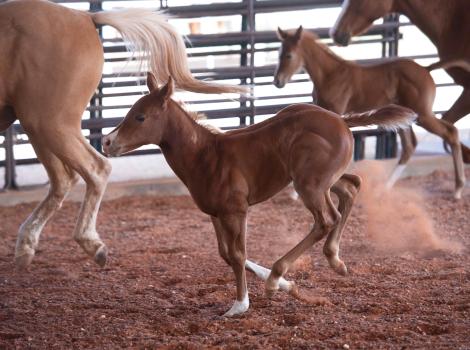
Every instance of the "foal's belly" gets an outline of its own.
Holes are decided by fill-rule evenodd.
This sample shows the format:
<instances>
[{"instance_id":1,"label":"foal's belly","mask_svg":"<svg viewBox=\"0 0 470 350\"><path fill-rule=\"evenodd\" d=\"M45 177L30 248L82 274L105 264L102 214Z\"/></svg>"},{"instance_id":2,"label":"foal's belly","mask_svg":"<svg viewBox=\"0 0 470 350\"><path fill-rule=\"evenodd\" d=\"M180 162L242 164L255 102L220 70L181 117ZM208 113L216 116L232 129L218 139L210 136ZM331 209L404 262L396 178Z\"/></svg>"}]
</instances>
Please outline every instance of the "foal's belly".
<instances>
[{"instance_id":1,"label":"foal's belly","mask_svg":"<svg viewBox=\"0 0 470 350\"><path fill-rule=\"evenodd\" d=\"M267 200L272 197L278 193L288 185L291 181L290 177L286 176L279 176L279 177L268 179L270 180L264 179L260 179L260 182L256 188L252 188L249 195L248 200L249 205L253 205ZM266 183L261 181L266 180Z\"/></svg>"}]
</instances>

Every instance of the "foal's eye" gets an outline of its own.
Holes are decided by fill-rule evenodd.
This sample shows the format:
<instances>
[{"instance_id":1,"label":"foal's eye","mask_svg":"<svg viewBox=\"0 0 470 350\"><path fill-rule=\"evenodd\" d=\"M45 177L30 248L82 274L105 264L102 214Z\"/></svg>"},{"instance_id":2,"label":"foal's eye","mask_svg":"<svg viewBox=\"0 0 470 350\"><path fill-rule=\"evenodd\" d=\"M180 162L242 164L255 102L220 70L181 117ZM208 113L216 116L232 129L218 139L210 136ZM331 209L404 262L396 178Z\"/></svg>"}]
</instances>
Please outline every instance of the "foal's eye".
<instances>
[{"instance_id":1,"label":"foal's eye","mask_svg":"<svg viewBox=\"0 0 470 350\"><path fill-rule=\"evenodd\" d=\"M292 58L292 54L288 53L288 55L287 53L285 57L288 59L291 59Z\"/></svg>"},{"instance_id":2,"label":"foal's eye","mask_svg":"<svg viewBox=\"0 0 470 350\"><path fill-rule=\"evenodd\" d=\"M139 122L143 122L145 120L145 116L144 114L140 114L136 116L135 119Z\"/></svg>"}]
</instances>

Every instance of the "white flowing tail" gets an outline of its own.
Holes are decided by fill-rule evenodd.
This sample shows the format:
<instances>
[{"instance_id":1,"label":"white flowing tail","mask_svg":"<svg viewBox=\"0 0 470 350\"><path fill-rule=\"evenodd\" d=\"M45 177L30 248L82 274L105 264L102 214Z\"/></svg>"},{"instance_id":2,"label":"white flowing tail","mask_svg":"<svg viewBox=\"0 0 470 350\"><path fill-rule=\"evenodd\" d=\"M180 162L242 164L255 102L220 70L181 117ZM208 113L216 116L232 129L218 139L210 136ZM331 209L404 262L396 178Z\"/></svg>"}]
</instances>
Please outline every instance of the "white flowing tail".
<instances>
[{"instance_id":1,"label":"white flowing tail","mask_svg":"<svg viewBox=\"0 0 470 350\"><path fill-rule=\"evenodd\" d=\"M153 73L159 84L166 84L170 75L174 80L177 87L184 90L203 93L247 93L247 89L240 86L212 83L198 80L193 77L189 69L184 41L177 31L167 21L167 16L149 9L124 9L120 10L99 12L90 14L94 23L101 25L109 25L118 30L130 51L142 53L138 58L141 64L148 59L149 70Z\"/></svg>"},{"instance_id":2,"label":"white flowing tail","mask_svg":"<svg viewBox=\"0 0 470 350\"><path fill-rule=\"evenodd\" d=\"M349 127L376 125L386 130L394 130L403 129L409 127L416 118L417 116L415 112L410 109L400 106L392 104L380 108L362 113L352 113L343 115L343 119Z\"/></svg>"}]
</instances>

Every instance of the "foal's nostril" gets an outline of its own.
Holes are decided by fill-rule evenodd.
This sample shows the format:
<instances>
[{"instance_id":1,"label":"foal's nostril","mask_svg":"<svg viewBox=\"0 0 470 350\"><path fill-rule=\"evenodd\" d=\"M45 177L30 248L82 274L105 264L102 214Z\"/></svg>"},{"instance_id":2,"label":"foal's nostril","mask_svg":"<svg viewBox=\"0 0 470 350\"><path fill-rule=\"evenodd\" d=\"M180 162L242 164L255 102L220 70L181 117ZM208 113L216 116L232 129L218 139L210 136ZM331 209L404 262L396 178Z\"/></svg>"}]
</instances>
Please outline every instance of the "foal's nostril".
<instances>
[{"instance_id":1,"label":"foal's nostril","mask_svg":"<svg viewBox=\"0 0 470 350\"><path fill-rule=\"evenodd\" d=\"M105 146L109 147L111 143L110 139L105 139L104 144Z\"/></svg>"}]
</instances>

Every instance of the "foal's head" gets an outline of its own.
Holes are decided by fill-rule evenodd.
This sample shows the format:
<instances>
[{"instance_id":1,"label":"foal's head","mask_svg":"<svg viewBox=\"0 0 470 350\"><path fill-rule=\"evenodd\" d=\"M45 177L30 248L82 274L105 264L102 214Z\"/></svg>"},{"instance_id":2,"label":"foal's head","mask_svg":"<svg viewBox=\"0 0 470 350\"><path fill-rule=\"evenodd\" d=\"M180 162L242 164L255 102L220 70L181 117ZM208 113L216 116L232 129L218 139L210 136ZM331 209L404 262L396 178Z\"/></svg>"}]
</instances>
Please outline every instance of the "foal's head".
<instances>
[{"instance_id":1,"label":"foal's head","mask_svg":"<svg viewBox=\"0 0 470 350\"><path fill-rule=\"evenodd\" d=\"M393 11L393 6L394 0L345 0L342 6L342 10L334 26L330 31L330 35L338 45L346 46L349 44L351 37L365 32L372 24L375 20Z\"/></svg>"},{"instance_id":2,"label":"foal's head","mask_svg":"<svg viewBox=\"0 0 470 350\"><path fill-rule=\"evenodd\" d=\"M278 28L278 36L282 43L279 53L279 62L276 68L274 79L274 85L279 88L284 87L294 74L298 72L304 66L304 61L300 51L300 40L303 29L301 25L295 32L288 32Z\"/></svg>"},{"instance_id":3,"label":"foal's head","mask_svg":"<svg viewBox=\"0 0 470 350\"><path fill-rule=\"evenodd\" d=\"M160 144L171 104L171 96L174 90L172 77L170 77L166 85L159 89L155 78L151 73L147 73L147 83L150 93L139 99L132 107L122 122L110 133L103 138L103 149L105 154L113 156L117 156L131 151L141 146L148 144Z\"/></svg>"}]
</instances>

